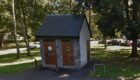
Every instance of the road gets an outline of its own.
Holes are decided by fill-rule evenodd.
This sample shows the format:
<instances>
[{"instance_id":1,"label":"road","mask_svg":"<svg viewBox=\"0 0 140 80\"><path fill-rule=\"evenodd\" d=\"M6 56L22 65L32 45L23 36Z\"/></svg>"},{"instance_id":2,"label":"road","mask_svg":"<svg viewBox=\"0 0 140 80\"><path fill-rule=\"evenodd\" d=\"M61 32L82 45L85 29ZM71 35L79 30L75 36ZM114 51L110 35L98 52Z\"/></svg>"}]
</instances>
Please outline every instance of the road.
<instances>
[{"instance_id":1,"label":"road","mask_svg":"<svg viewBox=\"0 0 140 80\"><path fill-rule=\"evenodd\" d=\"M11 54L12 53L16 53L16 48L14 48L12 49L0 50L0 55ZM25 48L20 48L21 53L25 51L27 49Z\"/></svg>"}]
</instances>

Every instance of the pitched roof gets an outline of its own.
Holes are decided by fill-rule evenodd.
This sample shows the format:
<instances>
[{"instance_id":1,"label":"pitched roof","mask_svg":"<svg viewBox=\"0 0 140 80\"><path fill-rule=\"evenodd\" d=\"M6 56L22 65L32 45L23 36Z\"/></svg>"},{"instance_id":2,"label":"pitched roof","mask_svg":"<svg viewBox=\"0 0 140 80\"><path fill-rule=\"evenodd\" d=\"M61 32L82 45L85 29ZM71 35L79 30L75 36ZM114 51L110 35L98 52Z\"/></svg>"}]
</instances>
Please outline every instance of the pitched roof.
<instances>
[{"instance_id":1,"label":"pitched roof","mask_svg":"<svg viewBox=\"0 0 140 80\"><path fill-rule=\"evenodd\" d=\"M50 37L79 37L81 28L84 21L84 16L80 15L69 15L71 14L67 15L66 14L64 15L48 15L45 20L42 26L39 30L36 36L39 37L47 37L45 36Z\"/></svg>"}]
</instances>

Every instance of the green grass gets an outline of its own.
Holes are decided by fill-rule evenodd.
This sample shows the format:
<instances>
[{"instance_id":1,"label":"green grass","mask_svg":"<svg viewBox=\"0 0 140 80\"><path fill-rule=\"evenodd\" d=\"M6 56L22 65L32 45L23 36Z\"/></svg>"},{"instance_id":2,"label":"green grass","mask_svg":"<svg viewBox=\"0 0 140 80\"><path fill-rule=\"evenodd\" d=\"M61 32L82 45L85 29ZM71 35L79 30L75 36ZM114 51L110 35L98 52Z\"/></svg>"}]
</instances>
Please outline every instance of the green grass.
<instances>
[{"instance_id":1,"label":"green grass","mask_svg":"<svg viewBox=\"0 0 140 80\"><path fill-rule=\"evenodd\" d=\"M0 75L8 75L20 73L30 69L34 67L34 63L27 63L23 64L13 65L0 67Z\"/></svg>"},{"instance_id":2,"label":"green grass","mask_svg":"<svg viewBox=\"0 0 140 80\"><path fill-rule=\"evenodd\" d=\"M0 75L9 75L18 73L23 72L30 69L35 67L35 66L34 62L30 63L27 63L14 65L2 66L0 68ZM25 53L20 54L21 59L20 57L20 59L16 59L16 54L12 54L0 55L0 61L1 65L3 63L10 63L20 61L28 60L33 59L33 58L38 56L39 57L40 56L39 49L35 49L31 50L31 56L27 56L27 54Z\"/></svg>"},{"instance_id":3,"label":"green grass","mask_svg":"<svg viewBox=\"0 0 140 80\"><path fill-rule=\"evenodd\" d=\"M140 58L135 59L129 58L127 57L130 55L130 51L132 51L128 49L124 49L119 51L112 51L106 50L102 48L92 48L91 51L91 59L95 61L97 61L97 63L101 63L106 65L106 71L104 75L103 73L103 69L102 69L99 67L97 67L96 72L95 74L92 70L92 73L91 71L89 75L93 77L100 77L115 78L122 76L125 77L133 77L140 76ZM140 54L140 51L139 52Z\"/></svg>"}]
</instances>

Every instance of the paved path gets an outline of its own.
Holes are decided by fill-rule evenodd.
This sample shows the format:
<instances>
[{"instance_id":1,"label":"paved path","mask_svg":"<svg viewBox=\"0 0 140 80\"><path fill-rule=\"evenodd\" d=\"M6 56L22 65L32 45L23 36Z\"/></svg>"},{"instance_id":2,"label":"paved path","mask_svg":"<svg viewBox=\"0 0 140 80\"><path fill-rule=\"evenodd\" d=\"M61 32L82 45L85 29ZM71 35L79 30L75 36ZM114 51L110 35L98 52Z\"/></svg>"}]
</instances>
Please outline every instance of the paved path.
<instances>
[{"instance_id":1,"label":"paved path","mask_svg":"<svg viewBox=\"0 0 140 80\"><path fill-rule=\"evenodd\" d=\"M0 67L4 66L13 65L21 64L34 62L34 59L28 59L28 60L16 61L17 62L5 63L0 63ZM41 60L41 57L35 57L35 59L40 60Z\"/></svg>"},{"instance_id":2,"label":"paved path","mask_svg":"<svg viewBox=\"0 0 140 80\"><path fill-rule=\"evenodd\" d=\"M16 48L14 48L12 49L0 50L0 55L11 54L12 53L16 53ZM20 48L21 53L22 52L26 50L26 48Z\"/></svg>"},{"instance_id":3,"label":"paved path","mask_svg":"<svg viewBox=\"0 0 140 80\"><path fill-rule=\"evenodd\" d=\"M34 62L34 59L29 59L27 60L23 60L19 61L21 60L15 62L7 63L0 63L0 67L3 66L14 65L27 63ZM16 48L12 49L10 49L2 50L0 51L0 55L12 54L16 53ZM24 53L26 50L26 48L20 48L21 53ZM34 57L38 60L41 60L41 57Z\"/></svg>"}]
</instances>

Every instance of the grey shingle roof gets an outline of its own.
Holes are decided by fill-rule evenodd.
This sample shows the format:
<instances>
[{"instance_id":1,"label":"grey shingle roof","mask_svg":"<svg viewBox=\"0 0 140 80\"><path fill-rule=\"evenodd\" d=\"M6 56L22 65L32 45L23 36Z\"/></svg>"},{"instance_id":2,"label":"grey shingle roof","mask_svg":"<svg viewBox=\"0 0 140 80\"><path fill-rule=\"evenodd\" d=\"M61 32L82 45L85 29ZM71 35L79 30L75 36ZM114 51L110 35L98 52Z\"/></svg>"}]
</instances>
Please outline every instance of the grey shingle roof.
<instances>
[{"instance_id":1,"label":"grey shingle roof","mask_svg":"<svg viewBox=\"0 0 140 80\"><path fill-rule=\"evenodd\" d=\"M48 15L45 20L43 24L39 30L36 35L38 37L47 37L45 36L50 37L57 37L55 36L60 37L79 37L80 32L82 25L84 21L84 16L80 15L69 15L71 14L67 15L66 14L64 15Z\"/></svg>"}]
</instances>

